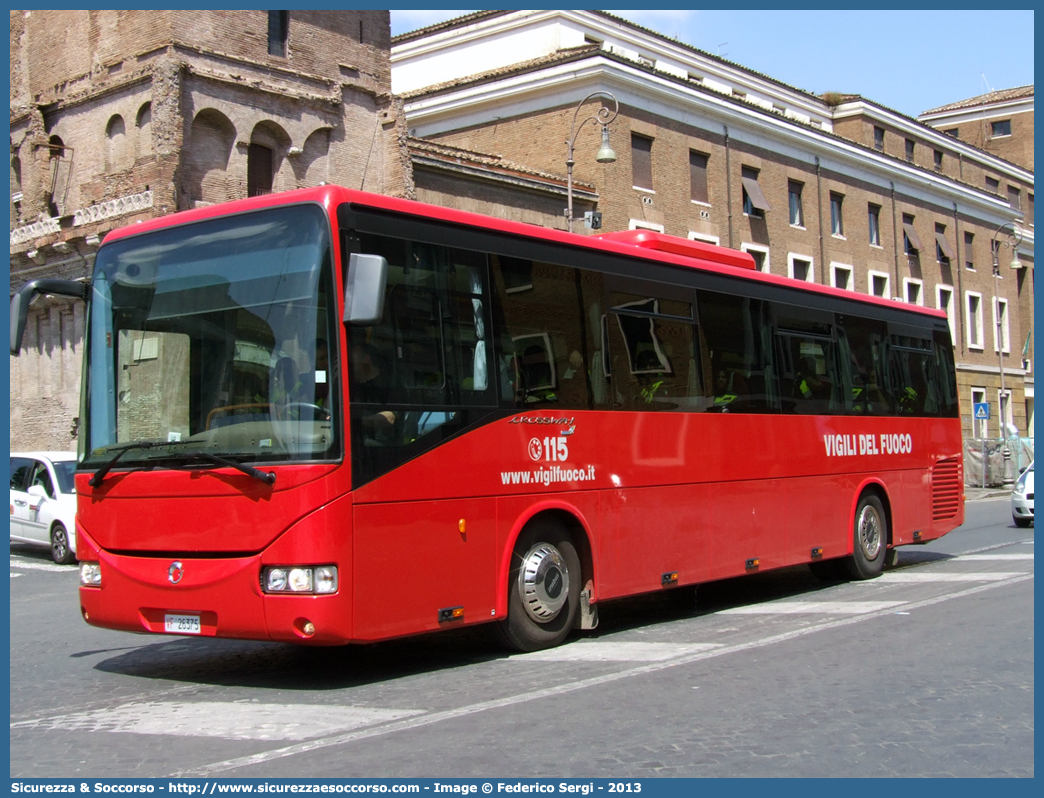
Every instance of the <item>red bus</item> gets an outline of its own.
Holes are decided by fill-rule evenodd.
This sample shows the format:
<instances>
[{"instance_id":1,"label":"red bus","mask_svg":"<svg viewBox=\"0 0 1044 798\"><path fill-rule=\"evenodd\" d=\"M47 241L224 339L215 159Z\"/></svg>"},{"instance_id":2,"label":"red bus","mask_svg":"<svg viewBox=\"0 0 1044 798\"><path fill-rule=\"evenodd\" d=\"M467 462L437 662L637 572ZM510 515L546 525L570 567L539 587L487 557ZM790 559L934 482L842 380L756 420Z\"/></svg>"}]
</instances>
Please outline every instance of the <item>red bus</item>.
<instances>
[{"instance_id":1,"label":"red bus","mask_svg":"<svg viewBox=\"0 0 1044 798\"><path fill-rule=\"evenodd\" d=\"M821 573L871 579L896 547L935 539L963 523L961 436L951 340L943 313L761 273L745 253L648 232L580 236L326 185L184 212L112 232L100 248L90 286L53 280L27 284L12 301L12 352L18 352L28 302L39 292L81 296L89 301L77 487L81 614L88 623L111 629L327 644L373 641L471 624L492 623L509 646L528 651L559 644L573 628L593 628L600 601L806 563Z\"/></svg>"}]
</instances>

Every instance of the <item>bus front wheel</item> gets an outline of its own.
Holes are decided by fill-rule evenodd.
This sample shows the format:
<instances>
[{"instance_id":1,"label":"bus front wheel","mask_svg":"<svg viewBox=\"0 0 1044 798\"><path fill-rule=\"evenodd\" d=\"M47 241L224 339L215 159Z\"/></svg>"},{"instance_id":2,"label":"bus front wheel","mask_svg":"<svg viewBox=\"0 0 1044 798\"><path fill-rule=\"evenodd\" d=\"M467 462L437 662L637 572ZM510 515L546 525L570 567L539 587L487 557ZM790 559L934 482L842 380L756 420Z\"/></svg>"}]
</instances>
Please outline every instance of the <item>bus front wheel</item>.
<instances>
[{"instance_id":1,"label":"bus front wheel","mask_svg":"<svg viewBox=\"0 0 1044 798\"><path fill-rule=\"evenodd\" d=\"M569 534L556 523L546 520L537 520L524 530L515 546L508 583L508 618L497 625L498 637L507 647L520 651L534 651L556 646L564 640L573 626L579 606L581 587L581 573L579 557Z\"/></svg>"},{"instance_id":2,"label":"bus front wheel","mask_svg":"<svg viewBox=\"0 0 1044 798\"><path fill-rule=\"evenodd\" d=\"M887 515L879 497L872 493L867 493L861 498L857 507L853 529L853 554L844 563L851 578L859 580L874 578L882 572L887 554L888 526Z\"/></svg>"}]
</instances>

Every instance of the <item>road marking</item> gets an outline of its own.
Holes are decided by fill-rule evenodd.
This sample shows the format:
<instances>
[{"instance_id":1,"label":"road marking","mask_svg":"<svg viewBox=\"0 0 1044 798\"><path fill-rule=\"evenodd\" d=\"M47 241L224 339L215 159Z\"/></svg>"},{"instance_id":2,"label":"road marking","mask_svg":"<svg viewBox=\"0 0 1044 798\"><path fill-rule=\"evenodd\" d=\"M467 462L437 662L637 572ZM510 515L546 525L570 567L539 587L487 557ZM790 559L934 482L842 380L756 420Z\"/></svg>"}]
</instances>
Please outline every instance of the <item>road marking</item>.
<instances>
[{"instance_id":1,"label":"road marking","mask_svg":"<svg viewBox=\"0 0 1044 798\"><path fill-rule=\"evenodd\" d=\"M172 774L173 778L202 777L276 760L325 748L345 745L356 741L414 729L491 710L503 708L586 689L726 655L754 650L823 631L835 629L891 614L891 608L881 611L840 618L756 640L695 653L665 661L646 664L608 674L452 709L394 721L385 725L295 744L255 754L214 763ZM1034 578L1031 573L1003 582L998 582L967 588L954 593L908 603L906 609L918 609L954 599L966 597L997 588L1011 586Z\"/></svg>"},{"instance_id":2,"label":"road marking","mask_svg":"<svg viewBox=\"0 0 1044 798\"><path fill-rule=\"evenodd\" d=\"M1013 560L1031 561L1034 559L1034 555L1030 553L1017 553L1015 554L980 554L960 555L957 559L961 561L1015 561Z\"/></svg>"},{"instance_id":3,"label":"road marking","mask_svg":"<svg viewBox=\"0 0 1044 798\"><path fill-rule=\"evenodd\" d=\"M509 661L514 662L650 662L664 661L696 652L720 647L724 644L707 643L687 644L597 641L581 641L546 650L511 656Z\"/></svg>"},{"instance_id":4,"label":"road marking","mask_svg":"<svg viewBox=\"0 0 1044 798\"><path fill-rule=\"evenodd\" d=\"M88 712L75 713L46 719L12 723L11 728L144 734L265 741L303 741L421 714L423 710L400 710L304 704L260 704L233 702L168 702L164 703L136 703Z\"/></svg>"},{"instance_id":5,"label":"road marking","mask_svg":"<svg viewBox=\"0 0 1044 798\"><path fill-rule=\"evenodd\" d=\"M23 576L26 574L21 573L11 572L10 575L11 578Z\"/></svg>"},{"instance_id":6,"label":"road marking","mask_svg":"<svg viewBox=\"0 0 1044 798\"><path fill-rule=\"evenodd\" d=\"M70 565L66 566L55 564L50 564L37 562L30 560L24 560L20 558L12 557L10 563L11 567L30 570L35 570L66 573L75 571L77 567Z\"/></svg>"},{"instance_id":7,"label":"road marking","mask_svg":"<svg viewBox=\"0 0 1044 798\"><path fill-rule=\"evenodd\" d=\"M942 572L937 573L929 572L906 572L899 571L885 573L871 580L860 583L869 586L883 584L922 584L944 582L1001 581L1027 575L1023 572L970 572L966 573Z\"/></svg>"},{"instance_id":8,"label":"road marking","mask_svg":"<svg viewBox=\"0 0 1044 798\"><path fill-rule=\"evenodd\" d=\"M754 605L737 607L720 611L716 614L752 615L773 614L815 614L850 615L884 611L905 604L905 601L846 601L824 602L792 601L778 601Z\"/></svg>"}]
</instances>

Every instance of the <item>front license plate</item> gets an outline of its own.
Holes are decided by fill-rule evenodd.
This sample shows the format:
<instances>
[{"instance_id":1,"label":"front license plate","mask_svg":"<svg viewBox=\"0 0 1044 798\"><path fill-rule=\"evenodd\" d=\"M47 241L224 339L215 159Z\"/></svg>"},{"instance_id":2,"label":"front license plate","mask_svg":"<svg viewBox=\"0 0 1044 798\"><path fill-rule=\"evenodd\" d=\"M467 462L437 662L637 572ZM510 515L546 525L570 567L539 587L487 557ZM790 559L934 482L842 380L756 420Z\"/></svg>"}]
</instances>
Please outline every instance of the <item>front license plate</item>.
<instances>
[{"instance_id":1,"label":"front license plate","mask_svg":"<svg viewBox=\"0 0 1044 798\"><path fill-rule=\"evenodd\" d=\"M201 629L200 616L196 615L184 615L164 614L165 632L169 633L184 634L201 634Z\"/></svg>"}]
</instances>

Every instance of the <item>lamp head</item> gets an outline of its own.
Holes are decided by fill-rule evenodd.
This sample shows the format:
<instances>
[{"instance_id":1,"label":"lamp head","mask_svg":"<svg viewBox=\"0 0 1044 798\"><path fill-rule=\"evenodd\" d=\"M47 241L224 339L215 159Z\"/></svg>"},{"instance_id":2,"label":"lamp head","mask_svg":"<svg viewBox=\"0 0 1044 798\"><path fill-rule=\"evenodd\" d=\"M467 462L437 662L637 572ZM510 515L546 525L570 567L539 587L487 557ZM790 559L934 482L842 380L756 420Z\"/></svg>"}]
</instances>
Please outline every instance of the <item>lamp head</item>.
<instances>
[{"instance_id":1,"label":"lamp head","mask_svg":"<svg viewBox=\"0 0 1044 798\"><path fill-rule=\"evenodd\" d=\"M607 125L602 125L602 140L601 147L596 154L596 161L599 163L613 163L617 160L617 156L615 152L611 147L609 141L609 130Z\"/></svg>"}]
</instances>

